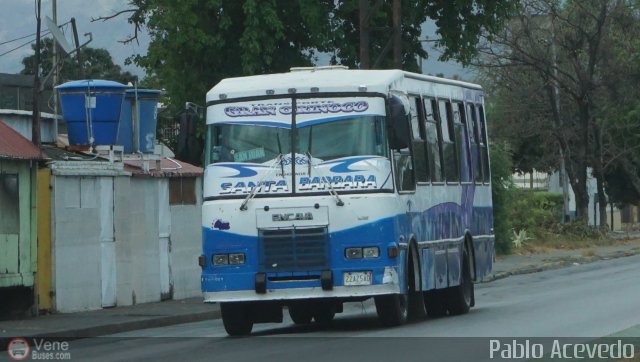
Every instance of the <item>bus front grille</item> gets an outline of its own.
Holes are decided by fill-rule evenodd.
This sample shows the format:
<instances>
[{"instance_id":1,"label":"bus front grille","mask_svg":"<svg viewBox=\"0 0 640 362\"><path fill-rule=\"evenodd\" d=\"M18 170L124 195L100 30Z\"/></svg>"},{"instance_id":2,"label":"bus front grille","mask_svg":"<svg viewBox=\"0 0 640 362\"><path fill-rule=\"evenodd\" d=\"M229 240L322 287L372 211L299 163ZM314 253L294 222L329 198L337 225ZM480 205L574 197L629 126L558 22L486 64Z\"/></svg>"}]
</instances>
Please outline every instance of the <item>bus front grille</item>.
<instances>
[{"instance_id":1,"label":"bus front grille","mask_svg":"<svg viewBox=\"0 0 640 362\"><path fill-rule=\"evenodd\" d=\"M263 272L284 272L317 271L324 270L329 268L329 262L328 235L326 227L314 227L310 228L265 229L259 231L260 253L260 267Z\"/></svg>"}]
</instances>

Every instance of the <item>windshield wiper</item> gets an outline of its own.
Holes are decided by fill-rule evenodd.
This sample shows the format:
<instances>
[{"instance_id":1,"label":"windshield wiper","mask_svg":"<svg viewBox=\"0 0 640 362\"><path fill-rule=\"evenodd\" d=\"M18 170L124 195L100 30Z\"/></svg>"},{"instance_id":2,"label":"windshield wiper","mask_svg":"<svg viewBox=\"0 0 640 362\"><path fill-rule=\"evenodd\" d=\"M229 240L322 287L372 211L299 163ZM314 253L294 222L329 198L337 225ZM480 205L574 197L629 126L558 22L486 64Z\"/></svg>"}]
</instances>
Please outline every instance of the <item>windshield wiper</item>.
<instances>
[{"instance_id":1,"label":"windshield wiper","mask_svg":"<svg viewBox=\"0 0 640 362\"><path fill-rule=\"evenodd\" d=\"M279 133L276 133L277 143L279 155L279 157L282 157L283 153L282 154L282 149L280 140ZM280 162L281 170L283 179L285 177L284 172L284 166L283 162Z\"/></svg>"},{"instance_id":2,"label":"windshield wiper","mask_svg":"<svg viewBox=\"0 0 640 362\"><path fill-rule=\"evenodd\" d=\"M282 166L283 162L283 154L279 153L276 158L273 164L270 165L267 173L251 188L250 192L244 200L240 207L240 211L244 211L248 209L247 206L248 202L254 198L257 192L258 187L262 186L263 182L266 178L271 176L276 168L278 163ZM283 176L284 178L284 171Z\"/></svg>"},{"instance_id":3,"label":"windshield wiper","mask_svg":"<svg viewBox=\"0 0 640 362\"><path fill-rule=\"evenodd\" d=\"M338 206L344 206L344 203L339 196L339 195L334 189L330 181L327 180L321 172L321 169L316 164L312 164L312 157L311 153L307 150L306 155L308 159L309 169L308 175L309 173L309 178L311 178L311 169L313 165L313 169L317 170L320 175L320 180L327 185L328 185L329 189L329 193L335 198L337 207Z\"/></svg>"}]
</instances>

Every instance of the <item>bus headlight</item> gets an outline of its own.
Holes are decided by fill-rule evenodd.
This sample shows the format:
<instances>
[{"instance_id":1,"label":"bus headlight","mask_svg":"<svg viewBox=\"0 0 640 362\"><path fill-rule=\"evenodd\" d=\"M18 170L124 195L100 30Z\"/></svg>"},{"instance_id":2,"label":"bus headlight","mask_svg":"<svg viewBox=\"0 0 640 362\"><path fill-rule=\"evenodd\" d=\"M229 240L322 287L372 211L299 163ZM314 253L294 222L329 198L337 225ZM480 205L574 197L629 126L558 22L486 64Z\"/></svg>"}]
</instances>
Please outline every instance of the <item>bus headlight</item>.
<instances>
[{"instance_id":1,"label":"bus headlight","mask_svg":"<svg viewBox=\"0 0 640 362\"><path fill-rule=\"evenodd\" d=\"M377 247L367 247L363 248L363 254L364 258L378 258L379 256L379 248Z\"/></svg>"},{"instance_id":2,"label":"bus headlight","mask_svg":"<svg viewBox=\"0 0 640 362\"><path fill-rule=\"evenodd\" d=\"M229 264L235 265L240 264L244 264L245 262L245 254L243 253L231 253L233 254L229 254Z\"/></svg>"},{"instance_id":3,"label":"bus headlight","mask_svg":"<svg viewBox=\"0 0 640 362\"><path fill-rule=\"evenodd\" d=\"M379 247L366 247L362 248L345 248L345 257L348 259L377 258L379 257Z\"/></svg>"},{"instance_id":4,"label":"bus headlight","mask_svg":"<svg viewBox=\"0 0 640 362\"><path fill-rule=\"evenodd\" d=\"M361 259L363 256L363 249L361 248L346 248L345 251L345 257L348 259Z\"/></svg>"},{"instance_id":5,"label":"bus headlight","mask_svg":"<svg viewBox=\"0 0 640 362\"><path fill-rule=\"evenodd\" d=\"M229 259L228 254L215 254L214 256L213 254L212 261L214 266L223 265L228 265L229 263Z\"/></svg>"}]
</instances>

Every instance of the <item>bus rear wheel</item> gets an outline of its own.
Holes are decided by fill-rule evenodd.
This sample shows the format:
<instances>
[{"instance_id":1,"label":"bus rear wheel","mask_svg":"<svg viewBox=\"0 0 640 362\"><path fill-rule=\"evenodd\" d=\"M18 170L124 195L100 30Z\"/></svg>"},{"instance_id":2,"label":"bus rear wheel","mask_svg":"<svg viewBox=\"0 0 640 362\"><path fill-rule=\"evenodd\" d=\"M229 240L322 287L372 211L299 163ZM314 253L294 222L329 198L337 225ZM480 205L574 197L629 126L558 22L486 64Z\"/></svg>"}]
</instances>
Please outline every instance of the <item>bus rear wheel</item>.
<instances>
[{"instance_id":1,"label":"bus rear wheel","mask_svg":"<svg viewBox=\"0 0 640 362\"><path fill-rule=\"evenodd\" d=\"M446 289L447 305L450 314L453 315L467 314L472 304L472 300L474 291L474 287L471 275L469 255L465 247L463 254L463 261L460 284L457 286Z\"/></svg>"},{"instance_id":2,"label":"bus rear wheel","mask_svg":"<svg viewBox=\"0 0 640 362\"><path fill-rule=\"evenodd\" d=\"M250 306L246 303L231 303L227 302L220 305L223 324L226 332L231 336L245 336L251 333L253 326L253 321L251 318L251 313Z\"/></svg>"}]
</instances>

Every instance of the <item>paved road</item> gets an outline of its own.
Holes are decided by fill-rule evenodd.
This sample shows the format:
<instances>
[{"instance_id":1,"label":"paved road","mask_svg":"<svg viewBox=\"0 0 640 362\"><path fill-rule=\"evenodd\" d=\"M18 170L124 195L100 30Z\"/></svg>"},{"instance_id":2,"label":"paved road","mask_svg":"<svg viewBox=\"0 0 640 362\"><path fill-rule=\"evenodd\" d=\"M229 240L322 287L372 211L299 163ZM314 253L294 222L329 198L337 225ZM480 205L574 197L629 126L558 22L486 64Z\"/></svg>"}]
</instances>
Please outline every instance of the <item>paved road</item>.
<instances>
[{"instance_id":1,"label":"paved road","mask_svg":"<svg viewBox=\"0 0 640 362\"><path fill-rule=\"evenodd\" d=\"M476 307L467 315L426 320L395 328L382 328L377 320L373 303L352 303L345 306L345 313L338 315L332 326L324 329L314 325L305 327L295 326L288 319L282 324L259 324L254 327L254 336L247 338L227 338L220 320L200 322L153 329L141 330L96 339L73 341L70 349L73 360L114 361L132 360L141 361L188 360L235 361L331 361L388 360L394 357L399 360L438 360L461 361L488 360L489 340L484 338L388 338L390 337L577 337L580 342L626 330L636 337L640 337L640 328L631 328L640 324L640 255L527 275L515 276L476 286Z\"/></svg>"}]
</instances>

